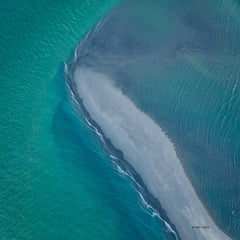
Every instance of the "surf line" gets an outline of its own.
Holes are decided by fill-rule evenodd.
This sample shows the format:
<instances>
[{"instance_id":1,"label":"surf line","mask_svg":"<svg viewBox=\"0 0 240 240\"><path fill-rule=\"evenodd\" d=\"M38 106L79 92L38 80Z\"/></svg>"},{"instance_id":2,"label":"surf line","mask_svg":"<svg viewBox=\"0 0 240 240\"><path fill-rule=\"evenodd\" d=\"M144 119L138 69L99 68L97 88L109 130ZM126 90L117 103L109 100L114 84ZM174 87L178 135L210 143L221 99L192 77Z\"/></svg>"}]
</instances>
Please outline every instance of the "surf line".
<instances>
[{"instance_id":1,"label":"surf line","mask_svg":"<svg viewBox=\"0 0 240 240\"><path fill-rule=\"evenodd\" d=\"M150 214L154 217L158 217L163 223L166 227L166 231L171 235L177 240L181 240L174 225L170 220L167 215L160 202L149 192L140 175L136 171L131 164L124 159L123 153L112 144L110 140L106 137L101 129L97 123L93 120L83 104L82 100L79 96L76 91L76 84L72 81L73 73L72 75L73 69L73 63L69 64L65 63L65 74L67 82L67 88L69 93L69 96L73 102L74 106L77 110L81 112L85 119L87 124L94 130L99 138L103 144L107 154L109 155L115 165L127 176L131 178L142 202L145 208L151 210Z\"/></svg>"},{"instance_id":2,"label":"surf line","mask_svg":"<svg viewBox=\"0 0 240 240\"><path fill-rule=\"evenodd\" d=\"M74 95L81 104L88 119L92 119L94 126L98 126L106 141L111 143L117 149L121 150L122 158L125 159L133 173L138 173L133 177L139 176L140 182L148 191L155 198L156 202L161 202L161 208L165 210L167 219L174 223L171 227L176 234L177 231L182 239L190 240L194 239L199 240L221 240L229 239L214 223L198 198L190 182L186 176L181 164L177 156L172 143L158 125L152 119L142 112L114 85L112 80L106 75L94 71L93 69L81 67L76 64L71 70L71 81L74 91Z\"/></svg>"}]
</instances>

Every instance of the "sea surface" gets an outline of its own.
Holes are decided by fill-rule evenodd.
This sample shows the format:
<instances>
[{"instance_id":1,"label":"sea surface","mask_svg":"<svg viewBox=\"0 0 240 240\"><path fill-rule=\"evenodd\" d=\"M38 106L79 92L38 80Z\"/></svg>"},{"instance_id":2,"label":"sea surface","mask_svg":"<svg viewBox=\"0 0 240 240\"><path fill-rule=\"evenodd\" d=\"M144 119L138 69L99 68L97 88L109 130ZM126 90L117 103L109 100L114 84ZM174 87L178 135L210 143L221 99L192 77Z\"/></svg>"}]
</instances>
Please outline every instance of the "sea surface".
<instances>
[{"instance_id":1,"label":"sea surface","mask_svg":"<svg viewBox=\"0 0 240 240\"><path fill-rule=\"evenodd\" d=\"M64 69L64 63L70 61L78 44L91 27L117 3L112 0L90 0L86 1L70 0L66 1L50 0L36 0L32 1L24 0L0 1L0 125L0 240L10 240L81 239L172 239L164 224L146 205L137 191L133 181L115 165L105 150L95 131L89 127L81 114L74 108L66 85Z\"/></svg>"},{"instance_id":2,"label":"sea surface","mask_svg":"<svg viewBox=\"0 0 240 240\"><path fill-rule=\"evenodd\" d=\"M128 173L119 167L113 156L111 156L96 129L90 126L78 103L74 102L66 78L66 63L70 63L81 41L87 47L78 56L83 65L90 66L115 78L116 82L125 94L143 111L162 127L173 143L183 166L199 197L217 225L233 239L240 240L240 124L240 81L240 2L232 0L213 1L197 0L190 1L140 0L123 1L111 0L70 0L66 1L52 0L1 0L0 5L0 195L0 239L7 240L78 239L127 239L171 240L176 238L167 225L148 204L139 192L139 186ZM91 29L93 37L88 43L86 35Z\"/></svg>"},{"instance_id":3,"label":"sea surface","mask_svg":"<svg viewBox=\"0 0 240 240\"><path fill-rule=\"evenodd\" d=\"M123 0L86 35L74 57L73 65L77 65L76 69L82 69L83 79L97 75L100 81L95 86L96 96L101 94L101 79L103 75L112 80L122 93L130 99L142 111L150 116L164 131L174 145L185 171L199 198L218 227L233 239L240 239L240 174L240 124L239 120L240 106L240 1L225 0L221 1L184 0L180 2L173 0L166 1L162 0L151 1L141 0L136 1ZM113 111L113 105L105 105L106 98L103 94L102 106L110 107L104 113L114 117L113 112L118 115L117 108ZM98 104L95 104L97 115L90 109L96 123L104 128L97 111ZM79 81L81 85L81 70L79 70ZM119 134L126 129L119 128ZM117 118L117 126L122 119ZM152 146L146 142L147 148ZM93 92L89 86L89 92Z\"/></svg>"}]
</instances>

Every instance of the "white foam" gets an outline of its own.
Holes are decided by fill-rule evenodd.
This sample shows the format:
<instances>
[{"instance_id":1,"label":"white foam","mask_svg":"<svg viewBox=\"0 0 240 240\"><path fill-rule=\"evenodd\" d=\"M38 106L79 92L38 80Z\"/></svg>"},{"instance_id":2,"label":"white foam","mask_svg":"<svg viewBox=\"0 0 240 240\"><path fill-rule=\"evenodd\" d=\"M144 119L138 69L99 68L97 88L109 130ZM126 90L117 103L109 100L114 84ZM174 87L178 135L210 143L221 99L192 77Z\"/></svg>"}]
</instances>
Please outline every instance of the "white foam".
<instances>
[{"instance_id":1,"label":"white foam","mask_svg":"<svg viewBox=\"0 0 240 240\"><path fill-rule=\"evenodd\" d=\"M74 79L76 82L78 94L82 99L84 105L94 121L100 126L105 136L111 140L112 144L123 152L125 158L135 169L139 173L148 189L161 203L167 214L179 233L180 237L184 240L221 240L230 239L216 226L197 196L190 182L187 177L177 156L173 145L167 136L155 122L151 118L141 111L115 86L110 78L104 74L95 72L90 69L80 67L75 70Z\"/></svg>"}]
</instances>

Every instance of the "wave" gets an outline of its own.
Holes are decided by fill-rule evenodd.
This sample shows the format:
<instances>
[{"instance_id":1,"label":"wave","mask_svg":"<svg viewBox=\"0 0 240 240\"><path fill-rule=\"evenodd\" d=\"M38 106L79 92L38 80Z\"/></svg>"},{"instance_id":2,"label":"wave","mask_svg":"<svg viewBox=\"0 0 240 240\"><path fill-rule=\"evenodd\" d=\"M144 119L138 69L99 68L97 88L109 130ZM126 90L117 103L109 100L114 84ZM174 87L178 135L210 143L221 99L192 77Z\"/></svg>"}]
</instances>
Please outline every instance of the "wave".
<instances>
[{"instance_id":1,"label":"wave","mask_svg":"<svg viewBox=\"0 0 240 240\"><path fill-rule=\"evenodd\" d=\"M111 142L115 148L120 149L124 157L141 177L149 192L159 201L166 212L168 217L174 224L181 238L192 240L192 239L201 240L205 239L210 240L222 240L229 239L215 224L198 198L190 182L187 177L177 156L173 145L169 139L159 126L149 117L138 109L114 84L112 80L108 76L84 67L77 67L72 74L72 79L76 88L78 97L85 108L90 117L99 127L107 140Z\"/></svg>"},{"instance_id":2,"label":"wave","mask_svg":"<svg viewBox=\"0 0 240 240\"><path fill-rule=\"evenodd\" d=\"M179 236L174 225L170 221L165 211L162 207L159 201L150 193L145 185L142 180L141 177L135 170L123 157L121 151L119 152L105 136L101 129L97 124L91 117L82 103L82 100L76 92L76 87L73 80L71 81L73 77L72 73L75 68L77 64L77 58L74 57L73 61L69 64L65 64L65 72L68 82L67 87L70 94L70 97L76 109L80 111L89 127L91 127L104 145L104 149L109 156L116 167L118 172L123 176L128 177L132 180L138 193L142 203L145 208L149 210L152 217L156 217L162 221L166 228L166 230L175 240L180 240ZM77 47L76 53L79 49Z\"/></svg>"}]
</instances>

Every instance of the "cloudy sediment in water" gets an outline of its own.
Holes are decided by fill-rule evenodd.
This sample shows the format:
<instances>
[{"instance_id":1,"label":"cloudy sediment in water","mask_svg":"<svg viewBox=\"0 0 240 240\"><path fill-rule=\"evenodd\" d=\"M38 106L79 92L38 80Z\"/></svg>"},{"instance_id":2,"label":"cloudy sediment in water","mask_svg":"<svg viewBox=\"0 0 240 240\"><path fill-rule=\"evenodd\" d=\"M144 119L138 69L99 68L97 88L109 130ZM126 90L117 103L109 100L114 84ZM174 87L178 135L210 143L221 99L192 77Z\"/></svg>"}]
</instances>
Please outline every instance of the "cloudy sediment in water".
<instances>
[{"instance_id":1,"label":"cloudy sediment in water","mask_svg":"<svg viewBox=\"0 0 240 240\"><path fill-rule=\"evenodd\" d=\"M100 127L107 138L109 138L114 146L122 151L125 158L132 165L142 178L148 189L156 198L160 200L163 207L175 225L182 239L197 239L201 240L206 239L229 239L215 225L198 199L190 183L186 177L182 167L176 155L173 145L156 123L145 114L138 109L127 97L122 94L121 90L117 89L109 78L103 74L94 72L90 69L80 68L75 71L74 80L76 83L78 93L91 117Z\"/></svg>"},{"instance_id":2,"label":"cloudy sediment in water","mask_svg":"<svg viewBox=\"0 0 240 240\"><path fill-rule=\"evenodd\" d=\"M240 196L239 175L240 126L237 120L240 110L239 82L240 74L240 59L239 55L240 43L240 17L239 4L235 1L181 1L151 1L151 5L147 0L134 1L123 0L89 32L79 47L70 69L73 75L71 82L76 84L76 94L80 96L86 109L115 147L123 152L124 156L141 176L148 189L160 202L183 239L229 239L223 232L235 239L239 239Z\"/></svg>"}]
</instances>

